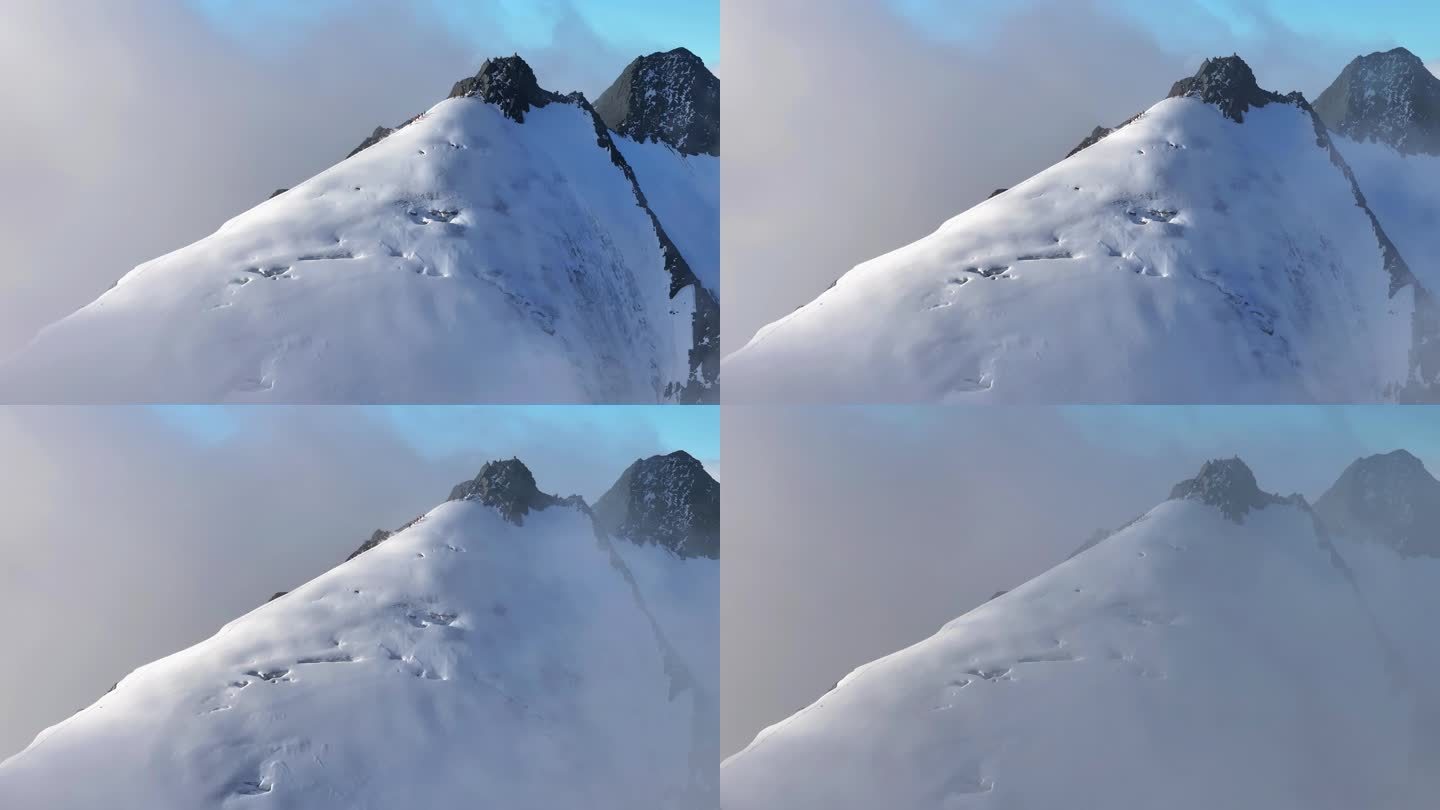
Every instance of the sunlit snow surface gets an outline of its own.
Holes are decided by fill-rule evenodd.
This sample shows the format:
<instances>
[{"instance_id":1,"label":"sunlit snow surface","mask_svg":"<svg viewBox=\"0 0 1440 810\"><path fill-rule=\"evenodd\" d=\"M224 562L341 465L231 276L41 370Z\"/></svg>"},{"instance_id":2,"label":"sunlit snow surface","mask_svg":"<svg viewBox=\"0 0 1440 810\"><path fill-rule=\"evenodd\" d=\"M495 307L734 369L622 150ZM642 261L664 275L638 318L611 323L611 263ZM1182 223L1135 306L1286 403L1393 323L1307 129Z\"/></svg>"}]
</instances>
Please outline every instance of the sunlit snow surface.
<instances>
[{"instance_id":1,"label":"sunlit snow surface","mask_svg":"<svg viewBox=\"0 0 1440 810\"><path fill-rule=\"evenodd\" d=\"M476 501L457 501L437 507L416 524L355 559L233 622L208 641L137 670L89 708L41 734L29 748L0 765L0 807L90 810L101 807L142 807L152 810L268 807L301 810L476 806L504 808L714 808L717 758L718 561L682 561L656 545L641 547L598 539L589 516L574 506L556 506L528 514L518 527Z\"/></svg>"},{"instance_id":2,"label":"sunlit snow surface","mask_svg":"<svg viewBox=\"0 0 1440 810\"><path fill-rule=\"evenodd\" d=\"M1275 103L1248 111L1242 125L1195 98L1167 99L1098 143L954 218L923 240L856 267L814 301L767 327L722 363L729 397L742 401L978 401L1075 402L1377 401L1392 395L1409 374L1413 288L1404 286L1393 297L1377 237L1348 180L1318 141L1310 113L1288 103Z\"/></svg>"},{"instance_id":3,"label":"sunlit snow surface","mask_svg":"<svg viewBox=\"0 0 1440 810\"><path fill-rule=\"evenodd\" d=\"M1335 142L1354 172L1370 207L1376 214L1413 271L1430 290L1440 290L1440 156L1424 154L1402 154L1386 144L1374 141L1357 142L1337 136Z\"/></svg>"},{"instance_id":4,"label":"sunlit snow surface","mask_svg":"<svg viewBox=\"0 0 1440 810\"><path fill-rule=\"evenodd\" d=\"M1305 808L1419 808L1435 796L1433 685L1433 621L1434 567L1412 568L1382 548L1333 543L1317 533L1311 514L1293 505L1272 505L1246 515L1242 526L1201 502L1182 500L1163 503L1137 522L1045 574L949 623L936 636L859 669L808 708L763 732L721 767L725 810L948 810L952 808ZM1355 570L1344 562L1342 550L1360 558Z\"/></svg>"},{"instance_id":5,"label":"sunlit snow surface","mask_svg":"<svg viewBox=\"0 0 1440 810\"><path fill-rule=\"evenodd\" d=\"M92 304L48 328L0 370L0 394L11 401L502 401L656 402L687 379L695 292L688 286L673 299L657 233L625 174L598 143L592 115L575 103L556 102L527 112L522 125L480 99L451 98L370 148L228 222L210 237L138 267ZM639 172L656 185L660 206L687 203L685 182L666 175L687 165L655 153L657 145L624 149L647 155ZM685 250L707 248L696 213L676 211L676 242ZM713 255L696 258L696 270L719 263Z\"/></svg>"},{"instance_id":6,"label":"sunlit snow surface","mask_svg":"<svg viewBox=\"0 0 1440 810\"><path fill-rule=\"evenodd\" d=\"M703 285L716 297L720 297L720 208L720 165L718 157L705 154L685 155L658 141L637 142L613 133L615 144L633 170L651 208L661 220L666 231Z\"/></svg>"}]
</instances>

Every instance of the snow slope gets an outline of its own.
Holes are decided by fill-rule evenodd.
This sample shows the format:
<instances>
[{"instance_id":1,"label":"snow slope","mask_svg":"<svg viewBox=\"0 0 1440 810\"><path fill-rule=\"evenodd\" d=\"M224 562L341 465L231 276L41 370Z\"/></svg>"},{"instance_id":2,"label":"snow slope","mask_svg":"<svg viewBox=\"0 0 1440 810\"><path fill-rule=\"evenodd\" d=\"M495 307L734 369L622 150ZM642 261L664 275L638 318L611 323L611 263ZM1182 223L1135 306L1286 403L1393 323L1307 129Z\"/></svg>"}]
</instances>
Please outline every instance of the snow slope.
<instances>
[{"instance_id":1,"label":"snow slope","mask_svg":"<svg viewBox=\"0 0 1440 810\"><path fill-rule=\"evenodd\" d=\"M1427 347L1436 332L1432 303L1370 212L1344 161L1303 98L1263 92L1239 57L1211 60L1151 109L1049 169L953 218L927 238L858 266L813 302L765 328L721 364L736 400L1122 402L1372 401L1424 397L1439 368Z\"/></svg>"},{"instance_id":2,"label":"snow slope","mask_svg":"<svg viewBox=\"0 0 1440 810\"><path fill-rule=\"evenodd\" d=\"M623 136L614 135L615 144L633 169L650 205L702 284L719 299L720 281L719 259L720 249L719 209L720 201L720 157L706 154L687 155L660 141L637 142Z\"/></svg>"},{"instance_id":3,"label":"snow slope","mask_svg":"<svg viewBox=\"0 0 1440 810\"><path fill-rule=\"evenodd\" d=\"M122 806L182 810L204 807L349 808L448 807L466 803L508 808L714 808L718 720L713 671L718 643L718 559L697 568L657 544L636 545L599 532L583 502L541 494L525 467L514 460L489 464L448 501L344 564L230 623L211 639L135 671L92 706L41 734L29 748L0 765L0 807L60 809Z\"/></svg>"},{"instance_id":4,"label":"snow slope","mask_svg":"<svg viewBox=\"0 0 1440 810\"><path fill-rule=\"evenodd\" d=\"M1402 48L1360 56L1353 60L1315 101L1316 112L1335 134L1336 144L1354 171L1369 204L1417 276L1430 290L1440 288L1440 81L1417 56Z\"/></svg>"},{"instance_id":5,"label":"snow slope","mask_svg":"<svg viewBox=\"0 0 1440 810\"><path fill-rule=\"evenodd\" d=\"M1196 478L1178 485L1172 499L1058 567L956 619L925 641L858 669L810 707L761 733L749 747L724 762L721 776L725 810L875 808L913 809L1089 807L1124 808L1417 808L1431 802L1433 763L1413 756L1422 744L1414 721L1423 671L1394 643L1372 598L1303 501L1261 493L1242 462L1209 462Z\"/></svg>"},{"instance_id":6,"label":"snow slope","mask_svg":"<svg viewBox=\"0 0 1440 810\"><path fill-rule=\"evenodd\" d=\"M714 399L718 311L711 291L695 279L682 249L709 272L719 219L688 207L704 200L703 181L686 197L683 162L673 167L637 148L683 244L679 251L602 122L584 99L543 91L519 56L490 61L443 101L337 165L232 219L210 237L135 268L95 302L48 328L0 369L0 396L12 401L278 401L651 402Z\"/></svg>"}]
</instances>

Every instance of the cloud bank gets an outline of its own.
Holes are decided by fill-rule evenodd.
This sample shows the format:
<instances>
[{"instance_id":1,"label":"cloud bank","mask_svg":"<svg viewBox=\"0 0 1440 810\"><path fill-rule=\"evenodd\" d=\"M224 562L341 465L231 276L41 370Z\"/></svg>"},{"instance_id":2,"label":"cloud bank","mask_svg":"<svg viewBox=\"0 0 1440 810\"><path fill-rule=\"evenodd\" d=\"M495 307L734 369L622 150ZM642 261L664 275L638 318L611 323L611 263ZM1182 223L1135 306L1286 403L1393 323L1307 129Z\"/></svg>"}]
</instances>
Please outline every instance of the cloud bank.
<instances>
[{"instance_id":1,"label":"cloud bank","mask_svg":"<svg viewBox=\"0 0 1440 810\"><path fill-rule=\"evenodd\" d=\"M919 239L1001 187L1009 187L1063 158L1097 124L1114 125L1164 98L1174 80L1192 74L1204 57L1241 52L1266 87L1316 96L1355 54L1399 44L1387 42L1343 44L1295 32L1282 20L1248 4L1243 37L1199 0L1178 0L1163 6L1169 38L1163 42L1113 0L1023 0L1015 3L943 5L955 25L925 28L884 0L833 0L822 15L805 0L728 0L722 22L722 59L726 65L722 280L726 303L722 315L726 354L740 348L761 327L811 300L851 267Z\"/></svg>"},{"instance_id":2,"label":"cloud bank","mask_svg":"<svg viewBox=\"0 0 1440 810\"><path fill-rule=\"evenodd\" d=\"M726 549L722 606L722 753L727 756L747 745L757 732L810 704L853 668L933 635L947 621L1060 563L1098 529L1114 529L1166 499L1172 485L1195 474L1203 460L1241 455L1267 490L1318 497L1356 457L1406 447L1440 470L1440 443L1433 441L1435 418L1425 408L1107 407L1069 409L988 407L776 408L733 406L722 412L722 448L730 473L721 510Z\"/></svg>"},{"instance_id":3,"label":"cloud bank","mask_svg":"<svg viewBox=\"0 0 1440 810\"><path fill-rule=\"evenodd\" d=\"M455 80L474 73L484 57L521 50L546 86L597 95L636 54L621 53L562 2L546 8L557 13L552 43L540 49L518 46L480 5L466 10L469 25L462 33L420 3L348 0L323 15L274 16L271 27L246 27L242 37L220 31L185 0L0 0L0 102L7 114L0 136L0 176L7 181L0 212L0 356L14 352L39 329L93 300L133 266L207 236L231 217L266 199L276 188L289 187L339 161L379 124L394 125L444 98Z\"/></svg>"},{"instance_id":4,"label":"cloud bank","mask_svg":"<svg viewBox=\"0 0 1440 810\"><path fill-rule=\"evenodd\" d=\"M581 419L568 426L512 408L428 409L428 434L441 436L454 450L437 452L401 431L381 408L242 406L228 408L236 422L222 439L181 430L145 407L0 407L0 510L7 528L0 540L0 606L8 665L0 673L0 760L26 746L39 731L90 704L132 669L207 638L227 622L338 564L377 528L392 529L444 501L454 483L473 477L485 460L518 456L530 466L543 490L595 498L637 457L676 450L642 419L601 433Z\"/></svg>"}]
</instances>

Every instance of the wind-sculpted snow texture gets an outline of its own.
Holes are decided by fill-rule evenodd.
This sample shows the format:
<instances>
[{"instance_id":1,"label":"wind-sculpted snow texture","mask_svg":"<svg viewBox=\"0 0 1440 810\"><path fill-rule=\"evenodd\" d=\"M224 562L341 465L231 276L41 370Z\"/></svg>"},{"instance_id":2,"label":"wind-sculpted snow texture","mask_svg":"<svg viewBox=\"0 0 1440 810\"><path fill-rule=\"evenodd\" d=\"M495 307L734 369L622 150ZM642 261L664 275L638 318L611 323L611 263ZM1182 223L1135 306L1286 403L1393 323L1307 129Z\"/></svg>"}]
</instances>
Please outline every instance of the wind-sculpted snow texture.
<instances>
[{"instance_id":1,"label":"wind-sculpted snow texture","mask_svg":"<svg viewBox=\"0 0 1440 810\"><path fill-rule=\"evenodd\" d=\"M1261 491L1243 463L1235 459L1208 463L1195 478L1177 485L1174 497L1042 575L952 621L933 637L856 670L814 704L764 732L721 767L726 810L796 810L1078 807L1295 810L1429 807L1437 788L1433 766L1440 736L1432 673L1439 662L1430 620L1440 571L1428 560L1406 560L1385 542L1371 542L1358 521L1347 534L1330 530L1298 496L1284 498ZM1402 458L1368 462L1394 478L1420 475Z\"/></svg>"},{"instance_id":2,"label":"wind-sculpted snow texture","mask_svg":"<svg viewBox=\"0 0 1440 810\"><path fill-rule=\"evenodd\" d=\"M1432 398L1440 360L1435 354L1440 328L1433 299L1369 207L1367 195L1324 125L1299 94L1283 96L1260 89L1243 60L1209 59L1196 75L1175 84L1170 97L1113 130L1099 128L1064 161L956 216L927 238L856 267L814 301L764 329L723 363L730 395L741 401L1173 402L1370 401Z\"/></svg>"},{"instance_id":3,"label":"wind-sculpted snow texture","mask_svg":"<svg viewBox=\"0 0 1440 810\"><path fill-rule=\"evenodd\" d=\"M480 805L510 808L662 808L710 810L718 804L718 560L683 560L656 543L631 543L599 530L582 500L541 494L525 466L515 460L488 464L447 501L393 534L379 533L346 563L236 620L207 641L135 671L88 709L42 733L29 748L0 765L0 806L11 808L143 807L158 810L255 806L306 810Z\"/></svg>"},{"instance_id":4,"label":"wind-sculpted snow texture","mask_svg":"<svg viewBox=\"0 0 1440 810\"><path fill-rule=\"evenodd\" d=\"M718 302L692 270L686 251L712 280L718 261L718 211L692 210L710 180L690 181L685 156L644 155L645 178L639 178L594 110L579 94L563 96L541 89L524 61L509 57L487 61L476 76L459 82L451 97L396 129L378 128L348 159L229 221L210 237L138 267L93 303L41 332L31 344L0 366L0 395L11 401L678 402L712 401L718 397ZM641 180L655 182L664 211L650 208ZM676 242L665 228L668 216L677 222Z\"/></svg>"}]
</instances>

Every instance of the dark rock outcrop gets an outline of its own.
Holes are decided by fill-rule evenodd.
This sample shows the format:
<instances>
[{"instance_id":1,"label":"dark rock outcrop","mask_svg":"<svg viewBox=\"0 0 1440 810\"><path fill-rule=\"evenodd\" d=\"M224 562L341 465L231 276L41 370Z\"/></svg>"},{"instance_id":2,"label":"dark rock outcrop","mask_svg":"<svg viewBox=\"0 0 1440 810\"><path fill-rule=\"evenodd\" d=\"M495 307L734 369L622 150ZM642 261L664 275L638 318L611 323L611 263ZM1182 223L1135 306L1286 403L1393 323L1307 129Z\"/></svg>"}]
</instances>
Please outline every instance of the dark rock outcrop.
<instances>
[{"instance_id":1,"label":"dark rock outcrop","mask_svg":"<svg viewBox=\"0 0 1440 810\"><path fill-rule=\"evenodd\" d=\"M594 109L611 130L637 141L659 140L684 154L720 155L720 84L701 59L685 48L677 48L671 51L653 53L633 60L595 102Z\"/></svg>"},{"instance_id":2,"label":"dark rock outcrop","mask_svg":"<svg viewBox=\"0 0 1440 810\"><path fill-rule=\"evenodd\" d=\"M348 561L375 547L388 538L393 536L394 532L382 529L377 529L368 540L363 543L353 552L345 559Z\"/></svg>"},{"instance_id":3,"label":"dark rock outcrop","mask_svg":"<svg viewBox=\"0 0 1440 810\"><path fill-rule=\"evenodd\" d=\"M1167 98L1185 97L1194 98L1216 106L1225 116L1242 123L1245 113L1252 109L1276 102L1293 102L1300 94L1285 96L1260 88L1250 67L1237 55L1206 59L1194 75L1181 79L1173 84ZM1065 156L1071 157L1137 120L1143 115L1142 111L1114 127L1097 126Z\"/></svg>"},{"instance_id":4,"label":"dark rock outcrop","mask_svg":"<svg viewBox=\"0 0 1440 810\"><path fill-rule=\"evenodd\" d=\"M1433 477L1418 458L1403 449L1384 454L1370 456L1353 462L1315 504L1315 512L1331 534L1359 541L1374 542L1391 547L1404 556L1440 557L1440 482Z\"/></svg>"},{"instance_id":5,"label":"dark rock outcrop","mask_svg":"<svg viewBox=\"0 0 1440 810\"><path fill-rule=\"evenodd\" d=\"M1315 111L1330 129L1352 140L1382 142L1405 154L1440 155L1440 81L1417 56L1402 47L1373 53L1353 59L1335 80L1314 102Z\"/></svg>"},{"instance_id":6,"label":"dark rock outcrop","mask_svg":"<svg viewBox=\"0 0 1440 810\"><path fill-rule=\"evenodd\" d=\"M1194 98L1217 107L1225 116L1237 122L1243 122L1245 113L1252 109L1287 100L1285 96L1260 88L1250 67L1237 55L1206 59L1194 75L1176 82L1172 87L1167 98L1185 97Z\"/></svg>"},{"instance_id":7,"label":"dark rock outcrop","mask_svg":"<svg viewBox=\"0 0 1440 810\"><path fill-rule=\"evenodd\" d=\"M453 86L449 98L467 97L480 99L496 106L508 117L517 122L523 122L525 114L533 108L540 108L565 98L559 95L541 88L531 67L518 55L487 59L475 75L461 80Z\"/></svg>"},{"instance_id":8,"label":"dark rock outcrop","mask_svg":"<svg viewBox=\"0 0 1440 810\"><path fill-rule=\"evenodd\" d=\"M1293 503L1292 500L1262 491L1249 467L1238 458L1211 460L1204 463L1196 476L1176 484L1172 489L1170 499L1185 499L1196 500L1219 508L1227 519L1240 523L1251 510L1258 510L1274 504Z\"/></svg>"},{"instance_id":9,"label":"dark rock outcrop","mask_svg":"<svg viewBox=\"0 0 1440 810\"><path fill-rule=\"evenodd\" d=\"M530 470L516 458L508 460L487 462L474 479L457 485L450 494L449 500L473 500L494 508L509 522L522 526L524 517L533 511L537 511L562 503L562 499L540 491Z\"/></svg>"},{"instance_id":10,"label":"dark rock outcrop","mask_svg":"<svg viewBox=\"0 0 1440 810\"><path fill-rule=\"evenodd\" d=\"M1101 126L1096 126L1089 135L1084 138L1079 144L1066 154L1067 158L1072 156L1098 142L1110 134L1118 128L1113 128Z\"/></svg>"},{"instance_id":11,"label":"dark rock outcrop","mask_svg":"<svg viewBox=\"0 0 1440 810\"><path fill-rule=\"evenodd\" d=\"M670 454L636 460L596 503L593 511L597 524L610 535L641 544L653 543L664 546L682 557L702 557L718 559L720 551L720 486L694 457L682 450Z\"/></svg>"}]
</instances>

